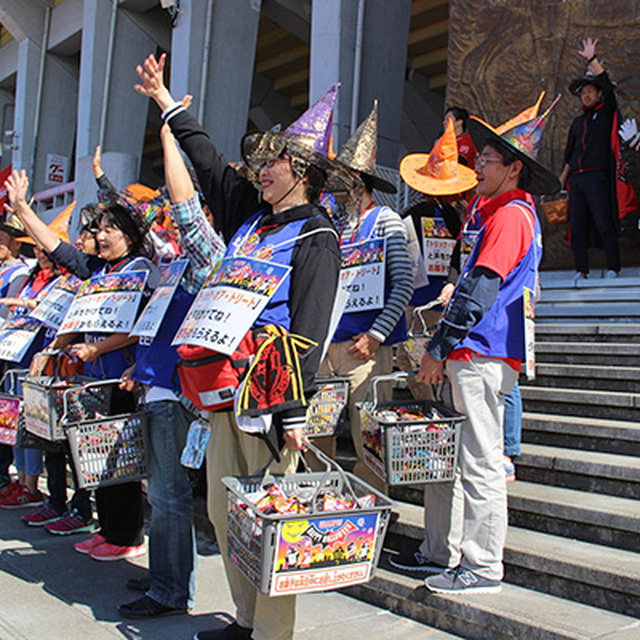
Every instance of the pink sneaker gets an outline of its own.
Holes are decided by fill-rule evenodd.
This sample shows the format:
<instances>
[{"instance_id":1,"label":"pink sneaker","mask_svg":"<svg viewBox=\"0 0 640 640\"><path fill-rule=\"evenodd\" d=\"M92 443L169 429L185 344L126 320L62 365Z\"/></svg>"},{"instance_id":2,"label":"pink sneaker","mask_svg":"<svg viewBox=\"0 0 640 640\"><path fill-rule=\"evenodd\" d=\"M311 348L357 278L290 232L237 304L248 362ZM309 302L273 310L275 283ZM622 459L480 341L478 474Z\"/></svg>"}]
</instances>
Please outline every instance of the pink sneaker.
<instances>
[{"instance_id":1,"label":"pink sneaker","mask_svg":"<svg viewBox=\"0 0 640 640\"><path fill-rule=\"evenodd\" d=\"M22 485L17 481L11 481L0 493L0 501L10 496L17 491L22 489Z\"/></svg>"},{"instance_id":2,"label":"pink sneaker","mask_svg":"<svg viewBox=\"0 0 640 640\"><path fill-rule=\"evenodd\" d=\"M32 493L25 487L20 487L20 488L7 497L0 499L0 507L7 509L13 509L28 508L41 505L45 502L40 492Z\"/></svg>"},{"instance_id":3,"label":"pink sneaker","mask_svg":"<svg viewBox=\"0 0 640 640\"><path fill-rule=\"evenodd\" d=\"M55 522L63 517L63 514L59 512L52 507L44 504L44 506L32 513L22 516L21 521L30 526L43 526L49 523Z\"/></svg>"},{"instance_id":4,"label":"pink sneaker","mask_svg":"<svg viewBox=\"0 0 640 640\"><path fill-rule=\"evenodd\" d=\"M89 539L82 542L76 543L73 545L75 550L79 553L84 554L89 554L91 550L105 543L106 541L104 537L99 534L95 534L94 536Z\"/></svg>"},{"instance_id":5,"label":"pink sneaker","mask_svg":"<svg viewBox=\"0 0 640 640\"><path fill-rule=\"evenodd\" d=\"M137 546L119 546L104 542L104 543L94 548L89 552L89 556L95 560L102 561L113 561L126 558L131 558L141 556L147 551L144 543Z\"/></svg>"}]
</instances>

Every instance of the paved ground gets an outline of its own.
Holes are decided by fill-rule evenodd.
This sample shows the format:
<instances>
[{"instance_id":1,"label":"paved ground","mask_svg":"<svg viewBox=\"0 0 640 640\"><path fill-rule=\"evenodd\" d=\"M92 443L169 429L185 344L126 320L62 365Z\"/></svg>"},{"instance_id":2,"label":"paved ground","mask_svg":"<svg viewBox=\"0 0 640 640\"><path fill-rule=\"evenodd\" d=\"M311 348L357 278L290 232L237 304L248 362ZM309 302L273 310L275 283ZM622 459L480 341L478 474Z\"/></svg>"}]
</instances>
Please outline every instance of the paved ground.
<instances>
[{"instance_id":1,"label":"paved ground","mask_svg":"<svg viewBox=\"0 0 640 640\"><path fill-rule=\"evenodd\" d=\"M170 617L142 622L122 620L117 614L116 607L137 597L123 586L127 578L145 576L147 556L131 561L100 563L73 551L72 542L79 539L55 537L38 528L27 527L19 521L24 510L0 510L0 640L106 640L116 638L151 640L188 640L198 630L223 625L226 613L233 610L225 580L220 556L203 543L198 568L196 606L191 615ZM454 637L333 591L333 593L303 595L299 598L296 640L336 640L373 637L382 640L391 640L409 637L413 640L446 640Z\"/></svg>"}]
</instances>

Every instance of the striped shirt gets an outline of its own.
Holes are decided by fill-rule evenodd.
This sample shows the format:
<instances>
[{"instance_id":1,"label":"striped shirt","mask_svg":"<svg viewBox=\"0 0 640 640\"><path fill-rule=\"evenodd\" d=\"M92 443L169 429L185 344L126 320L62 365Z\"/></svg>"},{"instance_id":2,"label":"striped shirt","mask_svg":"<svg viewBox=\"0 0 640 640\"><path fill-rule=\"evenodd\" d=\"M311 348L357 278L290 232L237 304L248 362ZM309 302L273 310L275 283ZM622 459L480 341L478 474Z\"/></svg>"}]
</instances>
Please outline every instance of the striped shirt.
<instances>
[{"instance_id":1,"label":"striped shirt","mask_svg":"<svg viewBox=\"0 0 640 640\"><path fill-rule=\"evenodd\" d=\"M403 315L413 294L413 274L407 247L407 233L406 228L399 215L388 207L383 207L379 212L375 228L375 238L386 238L385 268L389 294L383 308L371 327L367 332L381 342L385 341ZM351 243L353 235L357 230L356 225L350 224L342 231L341 244Z\"/></svg>"}]
</instances>

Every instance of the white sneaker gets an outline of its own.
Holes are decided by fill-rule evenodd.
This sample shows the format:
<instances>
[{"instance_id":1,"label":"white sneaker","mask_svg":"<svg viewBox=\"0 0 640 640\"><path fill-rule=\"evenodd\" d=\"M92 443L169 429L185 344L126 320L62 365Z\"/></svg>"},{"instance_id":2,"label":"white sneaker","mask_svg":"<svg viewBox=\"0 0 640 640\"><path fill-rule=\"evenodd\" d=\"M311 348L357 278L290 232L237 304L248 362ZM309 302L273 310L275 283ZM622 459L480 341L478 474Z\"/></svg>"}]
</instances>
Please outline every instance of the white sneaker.
<instances>
[{"instance_id":1,"label":"white sneaker","mask_svg":"<svg viewBox=\"0 0 640 640\"><path fill-rule=\"evenodd\" d=\"M619 277L619 273L613 270L607 270L604 277L606 279L614 279Z\"/></svg>"},{"instance_id":2,"label":"white sneaker","mask_svg":"<svg viewBox=\"0 0 640 640\"><path fill-rule=\"evenodd\" d=\"M579 281L588 279L588 275L587 273L578 271L579 272L576 272L573 278L573 283L577 285Z\"/></svg>"}]
</instances>

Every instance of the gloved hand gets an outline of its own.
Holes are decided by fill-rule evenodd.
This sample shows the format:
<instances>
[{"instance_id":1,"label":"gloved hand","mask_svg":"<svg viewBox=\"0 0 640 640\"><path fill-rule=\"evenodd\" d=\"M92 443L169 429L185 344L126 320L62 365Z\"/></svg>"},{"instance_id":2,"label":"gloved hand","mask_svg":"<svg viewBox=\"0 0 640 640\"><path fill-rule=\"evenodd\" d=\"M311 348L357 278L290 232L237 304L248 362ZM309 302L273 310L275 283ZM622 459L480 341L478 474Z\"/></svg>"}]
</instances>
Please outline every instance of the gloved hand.
<instances>
[{"instance_id":1,"label":"gloved hand","mask_svg":"<svg viewBox=\"0 0 640 640\"><path fill-rule=\"evenodd\" d=\"M620 126L619 131L620 138L636 151L640 145L640 135L635 118L625 120Z\"/></svg>"}]
</instances>

